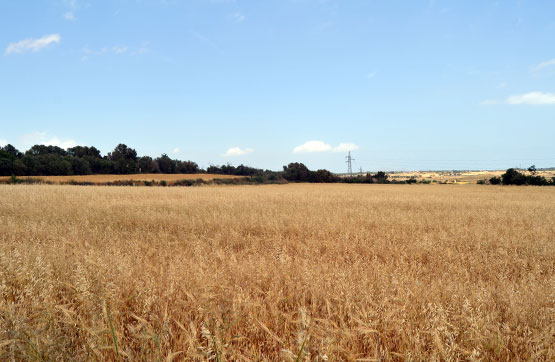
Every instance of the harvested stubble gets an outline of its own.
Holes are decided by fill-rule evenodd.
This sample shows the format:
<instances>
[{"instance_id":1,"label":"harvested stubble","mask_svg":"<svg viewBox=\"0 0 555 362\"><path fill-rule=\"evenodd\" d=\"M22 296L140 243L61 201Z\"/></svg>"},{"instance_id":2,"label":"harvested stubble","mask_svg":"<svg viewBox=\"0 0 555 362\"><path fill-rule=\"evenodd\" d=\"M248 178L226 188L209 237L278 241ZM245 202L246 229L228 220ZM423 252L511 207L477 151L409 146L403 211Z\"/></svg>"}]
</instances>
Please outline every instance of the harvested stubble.
<instances>
[{"instance_id":1,"label":"harvested stubble","mask_svg":"<svg viewBox=\"0 0 555 362\"><path fill-rule=\"evenodd\" d=\"M554 360L555 351L555 194L550 188L411 185L306 185L181 188L126 188L30 185L0 185L0 360L40 359L49 360L205 360L396 360L463 359L509 360L520 359Z\"/></svg>"},{"instance_id":2,"label":"harvested stubble","mask_svg":"<svg viewBox=\"0 0 555 362\"><path fill-rule=\"evenodd\" d=\"M66 183L74 181L80 183L87 182L93 184L104 184L112 182L125 181L166 181L170 184L183 180L192 180L201 179L207 181L215 179L230 179L241 178L245 176L224 175L214 174L120 174L99 174L95 175L82 175L60 176L32 176L31 178L44 181L47 183ZM0 181L7 181L11 178L8 176L0 176ZM23 179L28 178L25 176L21 176L18 178Z\"/></svg>"}]
</instances>

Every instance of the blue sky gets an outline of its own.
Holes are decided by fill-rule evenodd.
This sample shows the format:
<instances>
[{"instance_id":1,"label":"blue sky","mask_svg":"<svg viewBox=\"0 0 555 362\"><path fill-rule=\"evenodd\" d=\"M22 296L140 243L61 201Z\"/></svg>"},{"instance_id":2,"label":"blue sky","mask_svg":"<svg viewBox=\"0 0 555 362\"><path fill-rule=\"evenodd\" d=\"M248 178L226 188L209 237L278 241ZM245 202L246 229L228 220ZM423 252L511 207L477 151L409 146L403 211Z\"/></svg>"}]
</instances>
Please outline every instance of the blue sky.
<instances>
[{"instance_id":1,"label":"blue sky","mask_svg":"<svg viewBox=\"0 0 555 362\"><path fill-rule=\"evenodd\" d=\"M55 144L64 147L76 144L97 146L104 154L122 141L140 153L155 156L165 153L176 158L193 160L202 165L232 163L274 169L293 161L305 162L311 169L324 168L339 172L346 170L345 155L351 149L355 160L353 168L367 170L459 169L503 168L535 164L539 167L555 166L555 1L466 1L200 0L87 0L47 0L25 1L6 0L0 2L0 144L10 143L23 150L36 143Z\"/></svg>"}]
</instances>

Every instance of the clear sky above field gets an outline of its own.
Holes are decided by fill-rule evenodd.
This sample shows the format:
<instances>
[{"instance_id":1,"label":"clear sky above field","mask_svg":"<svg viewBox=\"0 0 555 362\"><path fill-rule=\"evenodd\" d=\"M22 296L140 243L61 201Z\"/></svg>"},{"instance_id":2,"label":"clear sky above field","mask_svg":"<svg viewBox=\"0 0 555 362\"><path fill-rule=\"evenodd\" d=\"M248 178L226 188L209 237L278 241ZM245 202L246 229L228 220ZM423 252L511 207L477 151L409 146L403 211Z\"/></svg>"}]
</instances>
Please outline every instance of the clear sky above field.
<instances>
[{"instance_id":1,"label":"clear sky above field","mask_svg":"<svg viewBox=\"0 0 555 362\"><path fill-rule=\"evenodd\" d=\"M352 168L368 170L503 168L514 166L555 166L555 1L375 1L291 0L260 1L222 0L121 0L115 1L71 0L0 1L0 144L11 143L23 150L38 142L63 146L93 145L108 153L120 141L137 149L138 153L157 156L164 152L175 158L194 160L201 165L229 163L276 169L294 160L306 163L309 167L345 171L345 154L350 149L356 159Z\"/></svg>"}]
</instances>

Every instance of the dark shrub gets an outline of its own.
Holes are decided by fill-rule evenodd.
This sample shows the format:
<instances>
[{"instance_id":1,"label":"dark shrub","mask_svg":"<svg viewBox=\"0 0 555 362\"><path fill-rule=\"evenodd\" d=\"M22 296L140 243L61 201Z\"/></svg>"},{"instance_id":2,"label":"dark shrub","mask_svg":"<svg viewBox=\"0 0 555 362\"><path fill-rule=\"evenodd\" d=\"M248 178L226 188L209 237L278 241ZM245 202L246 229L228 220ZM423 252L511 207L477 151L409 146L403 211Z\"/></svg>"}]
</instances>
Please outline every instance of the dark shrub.
<instances>
[{"instance_id":1,"label":"dark shrub","mask_svg":"<svg viewBox=\"0 0 555 362\"><path fill-rule=\"evenodd\" d=\"M489 183L492 185L499 185L501 182L501 178L499 177L493 177L489 179Z\"/></svg>"}]
</instances>

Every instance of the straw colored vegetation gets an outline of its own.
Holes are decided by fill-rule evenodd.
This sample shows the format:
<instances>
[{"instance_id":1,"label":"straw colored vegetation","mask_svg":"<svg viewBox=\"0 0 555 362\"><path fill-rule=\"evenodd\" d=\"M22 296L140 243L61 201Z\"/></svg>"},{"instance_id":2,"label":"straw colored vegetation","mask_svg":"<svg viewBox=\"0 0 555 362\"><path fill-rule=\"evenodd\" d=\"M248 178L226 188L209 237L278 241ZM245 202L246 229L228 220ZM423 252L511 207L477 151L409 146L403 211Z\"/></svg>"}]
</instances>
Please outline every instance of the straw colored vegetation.
<instances>
[{"instance_id":1,"label":"straw colored vegetation","mask_svg":"<svg viewBox=\"0 0 555 362\"><path fill-rule=\"evenodd\" d=\"M103 184L111 182L132 180L133 181L160 181L165 180L170 184L173 182L181 180L191 180L202 179L206 181L216 179L233 178L242 177L240 176L208 174L124 174L120 175L114 174L101 174L97 175L82 175L60 176L32 176L33 179L39 179L53 183L65 183L73 181L82 183L83 182L89 182L95 184ZM10 177L4 176L0 178L8 181ZM25 178L25 175L20 178Z\"/></svg>"},{"instance_id":2,"label":"straw colored vegetation","mask_svg":"<svg viewBox=\"0 0 555 362\"><path fill-rule=\"evenodd\" d=\"M433 182L439 182L452 183L467 184L471 183L474 184L479 180L488 180L493 177L499 177L507 171L505 170L501 170L497 171L442 171L434 172L424 171L402 172L398 172L391 175L392 179L405 180L411 178L416 178L418 181L423 180L427 180ZM555 177L555 171L538 171L536 175L542 176L549 180L553 177Z\"/></svg>"},{"instance_id":3,"label":"straw colored vegetation","mask_svg":"<svg viewBox=\"0 0 555 362\"><path fill-rule=\"evenodd\" d=\"M245 360L362 361L385 360L555 360L555 194L551 188L429 185L289 185L181 188L93 187L42 185L0 185L0 360Z\"/></svg>"}]
</instances>

